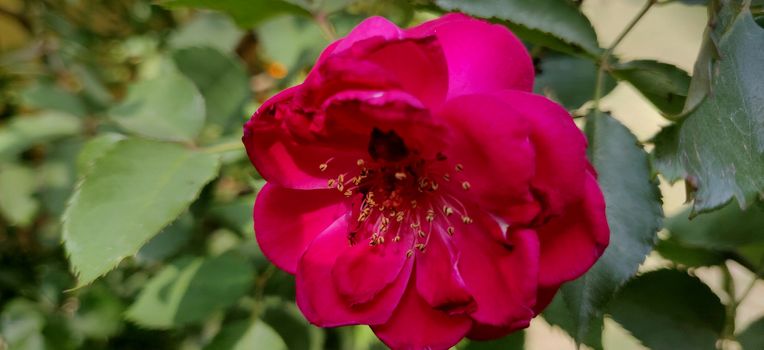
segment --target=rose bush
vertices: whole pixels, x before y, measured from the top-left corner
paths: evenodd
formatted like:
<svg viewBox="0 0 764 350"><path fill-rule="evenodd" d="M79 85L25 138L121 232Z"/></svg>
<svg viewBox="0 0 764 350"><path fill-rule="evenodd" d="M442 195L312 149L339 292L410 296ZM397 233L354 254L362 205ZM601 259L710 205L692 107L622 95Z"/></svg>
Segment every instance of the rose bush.
<svg viewBox="0 0 764 350"><path fill-rule="evenodd" d="M531 94L535 69L523 44L508 29L456 13L403 30L379 16L366 20L345 37L326 48L303 83L279 93L264 103L245 126L243 140L251 161L267 182L257 197L254 213L256 237L264 254L278 267L296 276L297 304L309 322L325 327L367 323L386 344L395 349L449 348L465 336L474 339L494 339L526 326L548 304L562 283L576 278L589 269L608 245L609 234L603 197L586 156L586 141L565 109L542 96Z"/></svg>

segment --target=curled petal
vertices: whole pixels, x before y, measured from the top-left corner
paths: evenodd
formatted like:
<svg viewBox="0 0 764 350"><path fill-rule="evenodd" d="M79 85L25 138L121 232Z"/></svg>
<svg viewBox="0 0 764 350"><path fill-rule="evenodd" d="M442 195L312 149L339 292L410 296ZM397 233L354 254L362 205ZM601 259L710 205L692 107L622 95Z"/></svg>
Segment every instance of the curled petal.
<svg viewBox="0 0 764 350"><path fill-rule="evenodd" d="M323 232L315 238L300 260L296 275L296 302L301 311L310 322L320 327L331 327L355 324L382 324L388 320L399 302L409 280L412 266L411 259L407 260L399 274L391 284L377 293L373 300L363 304L355 305L350 300L346 299L333 282L333 268L341 254L350 247L348 240L348 217L342 217L337 220Z"/></svg>
<svg viewBox="0 0 764 350"><path fill-rule="evenodd" d="M449 78L448 99L465 94L483 93L507 89L529 91L533 90L534 70L531 58L521 41L504 26L492 24L460 14L449 14L438 19L426 22L408 30L406 34L413 37L435 35L443 48L448 66Z"/></svg>
<svg viewBox="0 0 764 350"><path fill-rule="evenodd" d="M539 283L543 286L553 287L567 281L577 278L589 269L603 253L609 242L609 230L605 214L605 204L603 196L593 175L588 174L586 178L583 195L579 202L574 203L568 206L561 217L555 218L537 229L541 245L540 279Z"/></svg>
<svg viewBox="0 0 764 350"><path fill-rule="evenodd" d="M300 258L314 238L340 217L347 213L349 209L342 195L333 190L294 190L267 183L259 192L254 209L254 217L256 237L261 250L266 257L278 267L290 273L295 273Z"/></svg>
<svg viewBox="0 0 764 350"><path fill-rule="evenodd" d="M455 256L456 252L449 247L450 243L446 241L446 232L435 231L432 235L427 245L426 251L416 256L416 287L421 297L434 308L455 315L473 312L475 308L474 300L467 290L457 268L458 257Z"/></svg>
<svg viewBox="0 0 764 350"><path fill-rule="evenodd" d="M470 328L471 322L467 316L450 316L446 313L432 308L417 292L414 284L410 283L401 301L389 321L383 325L372 326L372 329L381 340L392 349L409 350L419 350L423 349L444 350L453 346L461 340Z"/></svg>

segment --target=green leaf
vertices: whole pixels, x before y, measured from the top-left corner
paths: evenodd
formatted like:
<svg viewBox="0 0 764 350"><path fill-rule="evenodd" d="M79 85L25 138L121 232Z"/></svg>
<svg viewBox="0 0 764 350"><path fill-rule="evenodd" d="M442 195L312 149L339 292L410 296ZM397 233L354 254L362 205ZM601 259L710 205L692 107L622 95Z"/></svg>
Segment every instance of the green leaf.
<svg viewBox="0 0 764 350"><path fill-rule="evenodd" d="M248 74L239 60L233 57L226 55L212 48L201 47L178 50L173 54L173 58L179 70L193 81L204 97L207 114L207 122L215 124L224 129L233 122L242 120L242 108L250 96Z"/></svg>
<svg viewBox="0 0 764 350"><path fill-rule="evenodd" d="M637 60L615 65L611 70L611 74L618 79L627 81L632 85L650 101L665 115L673 116L681 113L685 104L690 83L690 77L687 72L673 65L650 60Z"/></svg>
<svg viewBox="0 0 764 350"><path fill-rule="evenodd" d="M290 73L294 74L307 65L312 64L329 42L322 36L320 30L313 20L295 16L284 16L266 21L258 28L259 37L265 56L270 60L284 65Z"/></svg>
<svg viewBox="0 0 764 350"><path fill-rule="evenodd" d="M666 226L672 237L687 245L710 249L733 250L742 246L754 244L764 243L764 208L755 205L745 210L741 210L737 205L731 203L716 211L699 215L689 219L690 213L689 209L674 216L666 221Z"/></svg>
<svg viewBox="0 0 764 350"><path fill-rule="evenodd" d="M121 134L113 133L103 133L91 139L84 145L76 159L76 164L77 174L81 177L86 176L92 168L95 161L101 157L117 145L117 143L127 138Z"/></svg>
<svg viewBox="0 0 764 350"><path fill-rule="evenodd" d="M598 44L596 34L589 21L569 0L474 0L470 1L452 0L436 0L436 4L447 11L459 11L480 17L497 19L507 21L513 24L521 26L535 34L528 38L542 44L538 37L539 32L568 44L572 45L594 55L598 54L601 50ZM523 38L523 32L515 30Z"/></svg>
<svg viewBox="0 0 764 350"><path fill-rule="evenodd" d="M715 209L727 203L732 197L736 198L741 207L748 207L752 198L764 193L764 99L760 96L764 88L764 71L758 68L764 60L764 30L756 24L748 9L735 16L717 43L721 58L715 61L710 71L711 91L696 109L692 110L675 131L663 133L656 144L656 153L661 152L660 163L680 164L689 184L696 189L693 211L697 213ZM729 21L727 17L719 17Z"/></svg>
<svg viewBox="0 0 764 350"><path fill-rule="evenodd" d="M121 142L96 161L92 170L76 190L64 215L63 238L72 267L79 278L79 286L85 285L116 266L121 260L136 253L141 246L179 215L199 194L203 186L217 175L218 161L214 155L194 152L178 145L137 139L129 139Z"/></svg>
<svg viewBox="0 0 764 350"><path fill-rule="evenodd" d="M570 110L577 109L593 98L597 76L597 67L592 60L588 59L564 55L557 55L544 58L541 62L539 67L541 72L536 76L534 91L559 102ZM614 79L606 77L604 82L603 95L611 91L616 85Z"/></svg>
<svg viewBox="0 0 764 350"><path fill-rule="evenodd" d="M242 35L242 32L229 17L219 13L211 12L198 12L193 19L177 30L170 35L168 41L170 46L175 49L203 46L212 47L222 52L229 53L234 51Z"/></svg>
<svg viewBox="0 0 764 350"><path fill-rule="evenodd" d="M81 99L75 95L49 82L40 82L29 87L21 92L22 103L28 106L41 109L45 109L61 111L76 116L83 116L88 113Z"/></svg>
<svg viewBox="0 0 764 350"><path fill-rule="evenodd" d="M82 128L82 121L78 118L65 113L55 112L42 112L37 114L25 116L16 116L5 126L0 129L0 160L8 159L12 159L22 152L35 145L78 134Z"/></svg>
<svg viewBox="0 0 764 350"><path fill-rule="evenodd" d="M38 185L35 173L32 169L11 163L6 164L0 164L0 214L12 225L25 227L31 224L40 206L38 201L34 198L34 194L37 190Z"/></svg>
<svg viewBox="0 0 764 350"><path fill-rule="evenodd" d="M285 1L277 0L260 0L256 1L244 0L163 0L159 4L171 8L185 7L206 8L223 12L231 16L238 25L244 28L251 28L258 25L263 21L276 16L286 14L297 14L308 15L308 12L301 7Z"/></svg>
<svg viewBox="0 0 764 350"><path fill-rule="evenodd" d="M673 236L666 239L660 240L656 246L655 249L661 256L678 264L688 267L714 266L723 264L726 260L726 256L723 252L716 250L693 246L685 244Z"/></svg>
<svg viewBox="0 0 764 350"><path fill-rule="evenodd" d="M121 301L117 295L106 287L99 284L89 288L78 298L79 306L76 313L70 322L73 329L89 338L102 339L106 339L118 333L123 326L122 315L124 308Z"/></svg>
<svg viewBox="0 0 764 350"><path fill-rule="evenodd" d="M562 287L563 297L573 316L574 326L573 338L580 342L592 338L587 336L590 326L594 320L601 318L607 304L620 286L633 276L655 243L656 233L660 228L663 214L657 182L652 177L647 156L634 135L618 121L605 113L590 115L587 120L586 133L589 140L589 157L598 173L598 181L605 197L607 217L611 232L610 243L600 260L582 277Z"/></svg>
<svg viewBox="0 0 764 350"><path fill-rule="evenodd" d="M45 318L38 306L32 302L24 299L14 299L4 305L3 311L0 315L0 333L10 349L27 350L37 350L45 348L45 340L42 332L45 325Z"/></svg>
<svg viewBox="0 0 764 350"><path fill-rule="evenodd" d="M294 303L282 301L278 298L268 298L266 301L266 307L261 317L269 325L279 334L286 344L289 350L320 350L324 349L324 333L322 329L312 325L306 321L304 317Z"/></svg>
<svg viewBox="0 0 764 350"><path fill-rule="evenodd" d="M573 337L578 330L578 321L569 308L564 299L562 293L558 293L553 299L551 303L544 310L542 316L549 324L560 328ZM589 321L585 328L586 332L578 342L585 344L596 350L603 350L602 339L602 333L604 326L604 315L598 315L588 320Z"/></svg>
<svg viewBox="0 0 764 350"><path fill-rule="evenodd" d="M677 142L679 133L681 128L681 123L677 124L672 124L667 126L662 129L653 137L652 142L655 146L653 152L650 153L651 162L655 170L661 174L670 183L674 183L679 180L687 177L687 173L679 158L677 157L679 146Z"/></svg>
<svg viewBox="0 0 764 350"><path fill-rule="evenodd" d="M518 331L499 339L488 341L483 341L471 340L466 346L461 349L465 350L520 350L524 349L525 339L525 332L521 331Z"/></svg>
<svg viewBox="0 0 764 350"><path fill-rule="evenodd" d="M755 350L764 349L764 318L761 318L749 325L746 329L736 336L737 340L741 345L743 350Z"/></svg>
<svg viewBox="0 0 764 350"><path fill-rule="evenodd" d="M226 254L211 258L196 258L186 257L177 260L160 271L157 275L150 279L126 313L128 319L144 327L162 329L166 329L204 320L214 312L236 303L249 289L254 279L254 270L245 259L233 254Z"/></svg>
<svg viewBox="0 0 764 350"><path fill-rule="evenodd" d="M710 289L697 278L675 270L659 270L644 274L626 284L611 303L609 310L613 318L646 346L654 350L714 350L716 342L721 334L725 320L725 310L719 299Z"/></svg>
<svg viewBox="0 0 764 350"><path fill-rule="evenodd" d="M252 234L254 225L252 211L255 200L255 195L247 195L245 196L237 197L236 199L228 203L217 204L210 209L210 213L224 225L232 229L237 231L244 236L248 236Z"/></svg>
<svg viewBox="0 0 764 350"><path fill-rule="evenodd" d="M150 240L140 249L136 255L137 260L153 263L158 262L178 252L191 238L194 221L191 215L187 213L180 216L176 221L171 224Z"/></svg>
<svg viewBox="0 0 764 350"><path fill-rule="evenodd" d="M288 350L287 346L282 338L271 327L261 320L254 320L252 321L239 321L228 325L224 325L222 330L204 350L242 350L257 349Z"/></svg>
<svg viewBox="0 0 764 350"><path fill-rule="evenodd" d="M204 98L192 81L173 69L168 69L154 78L137 82L129 86L126 98L118 104L110 109L109 114L112 119L125 130L139 135L161 140L178 141L192 141L198 134L205 123L205 109Z"/></svg>

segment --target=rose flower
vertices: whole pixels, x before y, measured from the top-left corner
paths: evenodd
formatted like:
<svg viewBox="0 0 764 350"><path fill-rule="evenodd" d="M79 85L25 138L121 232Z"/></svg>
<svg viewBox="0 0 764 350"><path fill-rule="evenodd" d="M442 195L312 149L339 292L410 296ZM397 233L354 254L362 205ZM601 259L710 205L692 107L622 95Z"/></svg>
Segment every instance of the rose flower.
<svg viewBox="0 0 764 350"><path fill-rule="evenodd" d="M296 302L308 321L322 327L368 324L380 339L393 349L445 349L465 338L494 339L525 327L548 304L562 283L577 278L589 269L608 245L609 234L603 197L586 156L586 140L565 109L542 96L531 94L535 71L524 45L506 28L456 13L404 30L379 16L367 19L346 36L326 48L303 83L282 92L265 102L245 125L243 140L252 163L267 182L258 195L254 211L256 238L264 254L278 267L296 276Z"/></svg>

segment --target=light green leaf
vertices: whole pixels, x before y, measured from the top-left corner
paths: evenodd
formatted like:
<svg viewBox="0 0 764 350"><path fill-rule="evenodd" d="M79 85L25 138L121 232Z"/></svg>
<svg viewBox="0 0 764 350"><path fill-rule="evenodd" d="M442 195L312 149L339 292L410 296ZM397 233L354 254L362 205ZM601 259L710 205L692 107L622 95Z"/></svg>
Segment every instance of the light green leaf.
<svg viewBox="0 0 764 350"><path fill-rule="evenodd" d="M225 53L230 53L234 51L242 35L242 31L235 25L229 17L219 13L211 12L198 12L193 19L171 34L168 40L170 46L175 49L204 46L211 47Z"/></svg>
<svg viewBox="0 0 764 350"><path fill-rule="evenodd" d="M82 177L88 174L96 160L105 154L114 147L115 147L118 142L127 138L121 134L113 133L102 133L88 141L83 147L77 157L76 164L77 174Z"/></svg>
<svg viewBox="0 0 764 350"><path fill-rule="evenodd" d="M4 126L0 128L0 160L8 159L12 159L22 152L35 145L47 142L68 136L76 135L81 131L82 123L80 119L71 115L59 112L41 112L37 114L25 116L17 116L13 118Z"/></svg>
<svg viewBox="0 0 764 350"><path fill-rule="evenodd" d="M136 253L141 246L179 215L197 197L203 186L217 175L218 161L215 156L191 151L178 145L137 139L129 139L121 142L96 161L93 168L74 193L64 216L63 239L73 269L79 278L79 286L85 285L116 266L121 260Z"/></svg>
<svg viewBox="0 0 764 350"><path fill-rule="evenodd" d="M744 11L730 18L720 15L720 28L725 20L729 22L728 29L718 40L718 49L722 58L713 61L710 73L710 92L696 109L691 111L679 126L671 126L675 130L662 132L656 140L656 154L662 169L668 168L673 175L682 174L696 191L693 209L695 213L716 209L735 197L741 207L746 207L751 203L751 199L764 193L764 99L761 94L764 89L764 70L759 69L764 61L764 30L755 23L749 10ZM681 166L681 172L677 171L676 163Z"/></svg>
<svg viewBox="0 0 764 350"><path fill-rule="evenodd" d="M540 71L534 85L534 91L559 102L570 110L577 109L593 98L597 76L597 67L592 60L564 55L558 55L544 58L539 65ZM615 88L615 80L608 76L604 79L603 96Z"/></svg>
<svg viewBox="0 0 764 350"><path fill-rule="evenodd" d="M257 29L265 57L273 61L282 64L287 68L289 73L293 73L307 65L313 63L320 53L329 42L322 36L319 28L313 20L295 16L284 16L266 21Z"/></svg>
<svg viewBox="0 0 764 350"><path fill-rule="evenodd" d="M35 171L29 168L11 163L6 164L0 164L0 213L10 224L25 227L31 224L39 208L40 204L34 197L34 193L37 191L38 185Z"/></svg>
<svg viewBox="0 0 764 350"><path fill-rule="evenodd" d="M112 291L103 285L98 284L91 287L78 297L79 306L76 313L70 322L73 329L89 338L104 339L116 334L120 331L123 325L122 317L123 309L122 303L118 296Z"/></svg>
<svg viewBox="0 0 764 350"><path fill-rule="evenodd" d="M225 129L234 121L242 122L243 118L242 108L250 96L248 74L239 60L233 57L225 55L213 48L198 47L178 50L173 54L173 58L179 70L193 81L205 99L207 122L215 124L221 128Z"/></svg>
<svg viewBox="0 0 764 350"><path fill-rule="evenodd" d="M11 350L36 350L45 349L45 339L42 332L45 325L45 318L38 306L29 300L23 299L14 299L4 305L4 309L0 315L0 334Z"/></svg>
<svg viewBox="0 0 764 350"><path fill-rule="evenodd" d="M41 82L28 87L21 92L22 103L30 107L41 109L55 110L67 113L76 116L84 116L87 112L85 106L79 97L49 82Z"/></svg>
<svg viewBox="0 0 764 350"><path fill-rule="evenodd" d="M288 349L282 338L271 327L261 320L256 320L252 321L239 321L228 325L224 325L222 330L204 350L246 350L253 349L286 350Z"/></svg>
<svg viewBox="0 0 764 350"><path fill-rule="evenodd" d="M742 347L742 350L753 350L764 349L764 318L761 318L751 324L743 331L738 335L736 337Z"/></svg>
<svg viewBox="0 0 764 350"><path fill-rule="evenodd" d="M161 329L165 329L203 320L214 312L236 303L249 289L254 279L254 270L245 259L232 253L210 258L192 258L188 257L177 260L163 269L147 283L126 313L128 319L144 327Z"/></svg>
<svg viewBox="0 0 764 350"><path fill-rule="evenodd" d="M137 82L131 85L124 100L109 110L109 115L114 121L126 130L139 135L161 140L178 141L192 141L200 132L205 120L205 109L204 98L192 81L173 69L168 69L154 78Z"/></svg>
<svg viewBox="0 0 764 350"><path fill-rule="evenodd" d="M655 244L656 233L660 228L663 215L657 181L652 177L647 156L635 137L627 128L610 116L604 113L591 115L587 118L586 131L589 141L589 157L598 173L598 181L605 197L607 217L611 232L610 243L600 260L582 277L562 287L564 299L574 317L574 338L580 341L591 338L587 336L591 322L602 317L605 307L619 287L636 273L638 267Z"/></svg>
<svg viewBox="0 0 764 350"><path fill-rule="evenodd" d="M681 113L685 104L690 83L690 77L687 72L673 65L650 60L637 60L615 65L610 72L617 79L627 81L632 85L650 101L665 115L673 116Z"/></svg>
<svg viewBox="0 0 764 350"><path fill-rule="evenodd" d="M473 0L469 1L453 0L436 0L436 4L447 11L452 11L456 10L480 17L503 20L524 27L519 30L515 30L519 36L540 44L549 44L549 40L542 35L550 36L554 39L584 50L590 54L595 55L601 51L597 39L596 34L589 21L570 1L564 0ZM527 30L531 32L529 36L524 35Z"/></svg>
<svg viewBox="0 0 764 350"><path fill-rule="evenodd" d="M159 4L171 8L185 7L200 8L206 8L223 12L231 16L238 25L244 28L251 28L259 24L265 20L279 15L288 14L297 14L308 15L307 11L301 7L286 1L278 0L260 0L256 1L244 0L163 0Z"/></svg>
<svg viewBox="0 0 764 350"><path fill-rule="evenodd" d="M646 346L654 350L714 350L716 342L722 331L725 320L725 310L719 299L710 289L697 278L675 270L657 270L640 276L626 284L611 303L609 311L613 318Z"/></svg>

